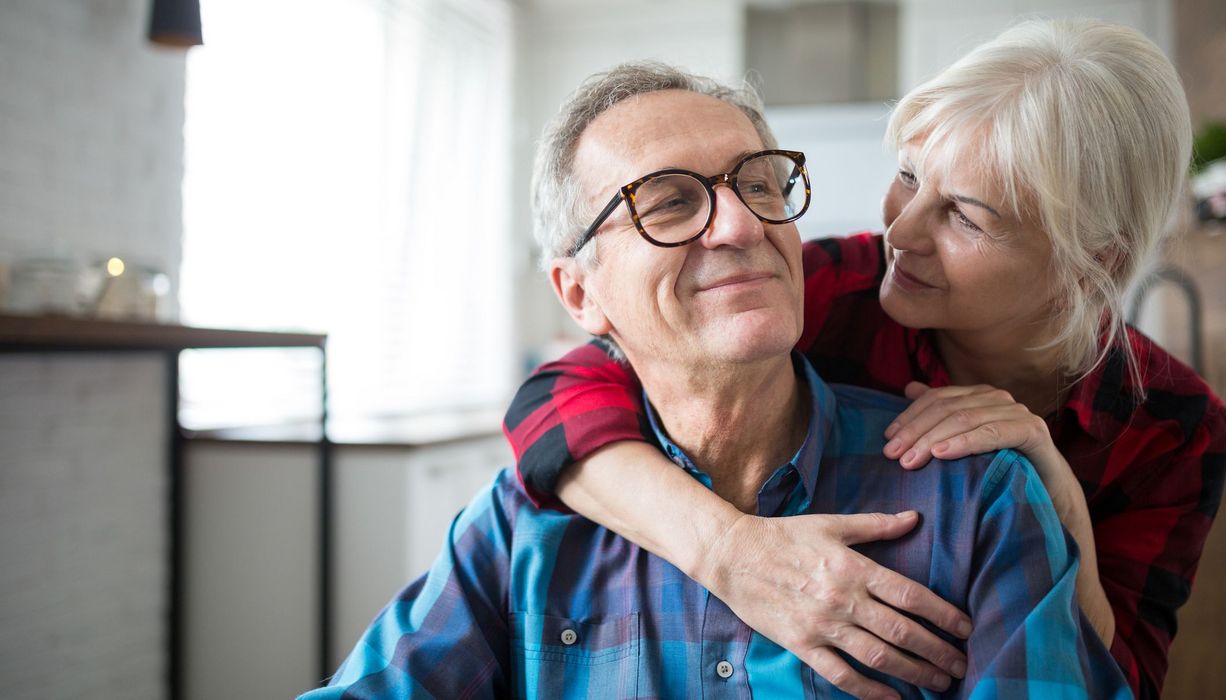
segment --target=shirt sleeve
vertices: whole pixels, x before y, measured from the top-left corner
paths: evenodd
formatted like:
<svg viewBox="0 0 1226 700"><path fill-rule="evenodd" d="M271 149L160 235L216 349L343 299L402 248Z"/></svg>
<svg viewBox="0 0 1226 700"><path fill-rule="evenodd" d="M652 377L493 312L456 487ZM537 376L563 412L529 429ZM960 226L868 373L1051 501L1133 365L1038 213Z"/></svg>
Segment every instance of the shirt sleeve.
<svg viewBox="0 0 1226 700"><path fill-rule="evenodd" d="M556 497L556 485L561 472L568 466L607 444L621 440L655 441L642 405L640 383L629 365L613 359L599 339L573 350L559 360L542 365L519 389L504 419L503 430L514 451L518 476L534 505L567 511Z"/></svg>
<svg viewBox="0 0 1226 700"><path fill-rule="evenodd" d="M1074 595L1078 558L1075 542L1064 531L1045 488L1030 463L1014 451L1003 451L995 457L984 478L980 508L980 522L974 545L973 579L969 590L968 611L976 627L967 643L968 673L961 686L961 696L973 698L1131 698L1131 691L1117 664L1081 612Z"/></svg>
<svg viewBox="0 0 1226 700"><path fill-rule="evenodd" d="M1176 610L1188 601L1198 563L1221 500L1226 471L1226 417L1220 403L1213 402L1203 421L1189 432L1192 436L1174 449L1175 437L1124 433L1113 447L1112 462L1124 462L1145 477L1126 489L1127 508L1096 520L1094 531L1101 580L1115 616L1116 634L1110 649L1139 698L1158 698L1168 669L1168 651L1176 631Z"/></svg>
<svg viewBox="0 0 1226 700"><path fill-rule="evenodd" d="M511 534L514 512L503 496L513 488L514 478L505 470L490 487L483 491L454 519L445 545L428 573L405 588L373 621L326 687L305 693L298 700L327 700L381 698L492 698L508 696L510 654L507 609Z"/></svg>

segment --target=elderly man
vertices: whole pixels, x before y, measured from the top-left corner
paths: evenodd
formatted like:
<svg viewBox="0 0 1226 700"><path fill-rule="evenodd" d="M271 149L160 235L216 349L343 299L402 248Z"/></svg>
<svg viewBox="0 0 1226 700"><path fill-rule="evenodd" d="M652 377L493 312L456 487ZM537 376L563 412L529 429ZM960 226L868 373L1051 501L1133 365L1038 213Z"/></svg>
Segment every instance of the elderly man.
<svg viewBox="0 0 1226 700"><path fill-rule="evenodd" d="M1033 468L1015 452L1000 452L907 472L881 457L880 435L903 405L897 398L862 389L827 386L792 348L801 332L802 279L800 241L794 223L810 202L803 154L776 149L755 96L661 66L640 63L594 77L565 106L542 144L535 175L536 230L559 301L583 329L606 340L642 379L651 426L676 464L746 512L772 516L913 510L923 519L906 538L864 545L863 554L924 585L969 613L976 625L964 641L916 623L900 633L929 640L932 650L954 642L964 649L945 658L950 674L916 657L883 657L878 669L839 659L905 697L921 696L920 686L962 697L1128 697L1126 681L1073 602L1077 557ZM308 697L757 697L828 697L840 691L798 658L749 629L727 606L662 559L579 516L536 510L511 471L504 471L455 520L442 553L428 574L410 585L380 614L328 686ZM914 512L899 516L910 528Z"/></svg>

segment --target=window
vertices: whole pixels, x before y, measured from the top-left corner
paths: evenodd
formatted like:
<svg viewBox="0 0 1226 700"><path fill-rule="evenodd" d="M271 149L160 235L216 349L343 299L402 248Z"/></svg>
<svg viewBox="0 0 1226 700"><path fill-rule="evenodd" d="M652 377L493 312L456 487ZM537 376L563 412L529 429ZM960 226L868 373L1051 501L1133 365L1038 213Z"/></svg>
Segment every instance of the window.
<svg viewBox="0 0 1226 700"><path fill-rule="evenodd" d="M186 324L224 327L328 332L332 416L347 420L506 402L515 379L510 322L510 84L512 65L512 9L505 0L248 0L243 2L202 1L207 44L188 55L181 316ZM183 359L184 423L192 428L273 423L308 418L319 403L309 352L264 350L189 352Z"/></svg>

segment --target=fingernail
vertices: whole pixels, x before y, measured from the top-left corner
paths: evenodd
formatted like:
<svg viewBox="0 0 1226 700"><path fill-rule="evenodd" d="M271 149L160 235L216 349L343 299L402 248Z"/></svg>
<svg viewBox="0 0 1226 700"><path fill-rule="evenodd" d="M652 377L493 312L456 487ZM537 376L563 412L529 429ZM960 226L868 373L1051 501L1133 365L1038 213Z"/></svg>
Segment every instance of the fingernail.
<svg viewBox="0 0 1226 700"><path fill-rule="evenodd" d="M885 429L884 435L888 438L890 438L899 426L898 422L893 422Z"/></svg>
<svg viewBox="0 0 1226 700"><path fill-rule="evenodd" d="M901 462L904 464L908 464L912 462L918 458L918 451L914 448L906 452L906 454L902 457Z"/></svg>
<svg viewBox="0 0 1226 700"><path fill-rule="evenodd" d="M966 671L966 663L962 661L958 661L953 664L952 671L954 676L961 678L965 677Z"/></svg>
<svg viewBox="0 0 1226 700"><path fill-rule="evenodd" d="M962 621L957 624L956 633L963 638L968 638L972 632L973 629L971 623L967 621Z"/></svg>
<svg viewBox="0 0 1226 700"><path fill-rule="evenodd" d="M944 451L949 445L948 441L943 441L936 444L932 447L932 452Z"/></svg>
<svg viewBox="0 0 1226 700"><path fill-rule="evenodd" d="M895 514L895 517L902 519L909 519L916 515L916 511L906 511Z"/></svg>
<svg viewBox="0 0 1226 700"><path fill-rule="evenodd" d="M931 688L938 691L943 691L947 690L951 682L951 678L944 674L937 673L932 675L930 683Z"/></svg>
<svg viewBox="0 0 1226 700"><path fill-rule="evenodd" d="M901 439L896 438L889 441L884 448L886 456L891 456L898 452L902 445Z"/></svg>

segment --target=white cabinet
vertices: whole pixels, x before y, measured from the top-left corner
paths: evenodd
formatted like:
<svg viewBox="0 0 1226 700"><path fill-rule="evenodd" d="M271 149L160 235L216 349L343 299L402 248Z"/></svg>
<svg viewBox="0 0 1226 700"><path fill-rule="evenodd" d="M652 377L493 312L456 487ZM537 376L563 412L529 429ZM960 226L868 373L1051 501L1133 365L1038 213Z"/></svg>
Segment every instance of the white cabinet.
<svg viewBox="0 0 1226 700"><path fill-rule="evenodd" d="M188 486L185 696L191 698L244 695L250 697L287 697L314 687L321 680L316 670L319 512L315 498L316 454L312 445L251 445L201 442L189 444L187 456ZM513 464L511 452L500 434L424 446L336 446L334 464L333 671L347 655L369 623L400 589L426 571L443 543L453 517L503 467Z"/></svg>

